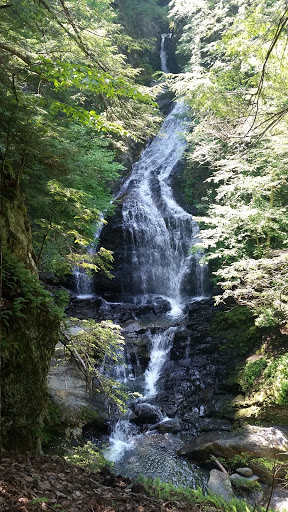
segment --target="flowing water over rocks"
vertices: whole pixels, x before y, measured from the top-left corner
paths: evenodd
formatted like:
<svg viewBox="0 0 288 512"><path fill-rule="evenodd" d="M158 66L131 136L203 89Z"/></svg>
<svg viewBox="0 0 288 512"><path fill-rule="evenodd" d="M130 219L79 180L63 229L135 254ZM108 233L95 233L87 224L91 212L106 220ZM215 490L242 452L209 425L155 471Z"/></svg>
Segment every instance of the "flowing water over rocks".
<svg viewBox="0 0 288 512"><path fill-rule="evenodd" d="M123 325L126 342L125 351L126 367L111 369L112 375L125 384L131 393L138 393L138 398L128 401L128 411L124 417L115 418L106 455L115 465L115 470L127 476L136 476L140 473L181 484L195 486L200 483L204 486L206 479L196 466L178 457L176 452L181 447L183 433L194 435L204 426L208 429L216 427L207 417L212 412L211 395L218 383L218 372L223 370L216 369L217 355L210 357L218 342L211 345L208 335L206 317L211 316L211 305L207 296L209 288L206 267L200 264L198 254L192 255L189 251L196 242L199 229L192 216L175 200L171 184L174 170L183 155L186 145L185 135L188 131L187 108L184 101L177 102L164 122L159 134L144 151L116 197L121 204L115 219L103 231L101 244L114 252L116 264L114 282L110 283L97 279L95 288L100 297L83 302L79 313L79 301L75 300L69 312L73 315L73 308L78 308L78 317L111 318ZM167 72L166 59L166 45L169 38L167 34L162 36L161 59L163 70ZM228 420L216 426L225 429L231 428ZM195 331L193 323L195 313L200 325Z"/></svg>
<svg viewBox="0 0 288 512"><path fill-rule="evenodd" d="M105 455L115 463L115 470L131 477L141 473L145 475L172 481L177 484L198 485L205 486L206 479L198 467L178 458L177 453L184 441L189 441L203 432L216 431L231 431L232 425L229 416L217 415L224 405L232 400L220 387L231 365L231 354L226 356L217 350L225 340L212 339L208 332L209 326L216 310L209 299L190 303L182 315L173 319L168 314L139 316L137 320L130 320L123 326L126 343L125 349L127 365L125 373L122 378L132 393L142 393L140 398L131 400L128 404L128 412L124 418L118 420L110 438L110 446ZM195 328L196 318L199 324ZM168 466L172 468L168 475Z"/></svg>
<svg viewBox="0 0 288 512"><path fill-rule="evenodd" d="M207 292L207 271L205 266L199 264L199 256L190 254L189 250L198 241L197 236L199 229L191 214L186 211L176 202L171 185L172 176L176 165L182 158L186 145L185 135L190 128L187 118L187 107L182 100L173 106L172 110L165 120L159 134L144 150L138 162L134 164L131 175L123 185L116 198L122 205L112 222L103 231L101 240L103 245L114 252L115 264L113 272L116 277L112 282L104 278L97 278L97 293L109 301L139 303L144 306L155 297L162 297L169 300L174 307L183 303L185 299L204 296ZM165 59L164 43L167 37L162 38L161 60Z"/></svg>

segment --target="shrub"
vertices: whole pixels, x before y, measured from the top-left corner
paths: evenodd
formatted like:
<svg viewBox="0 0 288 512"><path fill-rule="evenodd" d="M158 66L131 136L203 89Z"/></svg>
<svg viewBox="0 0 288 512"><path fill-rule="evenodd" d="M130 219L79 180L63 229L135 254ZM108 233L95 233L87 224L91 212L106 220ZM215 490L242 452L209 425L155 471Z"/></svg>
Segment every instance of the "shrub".
<svg viewBox="0 0 288 512"><path fill-rule="evenodd" d="M245 392L253 388L255 389L255 381L260 375L263 369L264 370L267 366L267 362L265 358L261 358L254 361L249 361L244 368L242 372L241 377L240 383L242 387L242 388Z"/></svg>

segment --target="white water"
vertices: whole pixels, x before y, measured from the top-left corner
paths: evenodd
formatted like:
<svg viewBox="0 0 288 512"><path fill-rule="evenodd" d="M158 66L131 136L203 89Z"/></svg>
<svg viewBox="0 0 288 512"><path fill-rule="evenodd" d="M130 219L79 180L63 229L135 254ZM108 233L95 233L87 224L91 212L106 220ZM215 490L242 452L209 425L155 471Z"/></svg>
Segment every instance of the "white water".
<svg viewBox="0 0 288 512"><path fill-rule="evenodd" d="M132 446L136 443L138 436L137 427L131 423L128 419L122 419L117 422L111 435L109 439L109 448L105 452L105 458L111 462L115 462L121 459L124 455L126 451L131 449Z"/></svg>
<svg viewBox="0 0 288 512"><path fill-rule="evenodd" d="M161 37L161 46L160 53L161 69L164 73L168 73L169 71L167 64L167 57L165 45L166 44L166 40L171 38L171 34L162 34Z"/></svg>
<svg viewBox="0 0 288 512"><path fill-rule="evenodd" d="M88 275L83 268L77 267L75 267L73 272L73 276L74 280L77 297L77 298L82 300L87 299L93 298L94 294L94 289L93 280L92 276Z"/></svg>
<svg viewBox="0 0 288 512"><path fill-rule="evenodd" d="M85 300L93 298L95 296L94 289L94 284L93 275L86 272L85 268L75 266L73 272L73 276L74 286L76 293L78 299ZM93 245L89 247L87 253L91 256L95 254L97 250L97 246L104 223L104 214L100 214L98 227L94 235L94 241Z"/></svg>
<svg viewBox="0 0 288 512"><path fill-rule="evenodd" d="M145 372L145 383L144 398L151 398L157 394L157 382L160 376L161 370L163 366L172 347L175 330L175 328L171 327L170 328L162 332L152 335L151 336L151 344L150 359L149 364Z"/></svg>

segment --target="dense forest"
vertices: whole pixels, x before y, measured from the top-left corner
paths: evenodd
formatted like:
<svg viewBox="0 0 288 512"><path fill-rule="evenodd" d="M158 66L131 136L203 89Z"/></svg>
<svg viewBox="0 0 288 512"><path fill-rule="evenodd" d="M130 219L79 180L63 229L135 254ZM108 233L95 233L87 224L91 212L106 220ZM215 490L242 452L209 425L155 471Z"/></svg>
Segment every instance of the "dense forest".
<svg viewBox="0 0 288 512"><path fill-rule="evenodd" d="M252 308L256 316L256 324L265 326L280 324L285 328L287 312L287 278L286 274L287 216L285 163L287 157L285 140L286 134L286 109L283 94L286 72L286 33L287 13L281 2L264 3L222 2L185 3L175 1L170 14L174 27L185 25L178 44L179 59L185 72L175 79L175 88L180 94L185 92L193 110L195 127L189 139L188 163L186 174L188 194L193 197L193 168L199 168L205 177L206 189L197 198L201 224L205 227L201 235L203 246L208 252L207 258L212 260L217 282L225 289L224 297L232 296L240 303Z"/></svg>
<svg viewBox="0 0 288 512"><path fill-rule="evenodd" d="M185 121L189 126L185 134L185 148L177 180L178 194L201 229L189 253L209 272L214 305L218 308L208 335L226 336L233 350L242 355L241 369L228 391L240 390L244 405L259 410L265 402L266 421L274 417L287 427L288 384L287 319L288 312L287 191L287 102L286 97L288 8L282 0L249 1L245 0L150 0L12 0L0 3L0 59L1 63L0 130L0 307L1 370L0 381L1 450L42 450L47 428L55 412L48 395L47 376L52 356L59 339L73 357L89 384L95 381L111 407L123 410L127 392L112 378L103 375L101 364L108 358L116 367L123 359L123 338L121 328L110 319L98 323L98 316L81 321L69 320L65 311L73 293L68 293L75 268L94 279L98 274L113 282L117 256L110 247L95 240L95 235L115 218L122 200L113 200L146 145L156 136L173 99L186 104ZM160 46L162 33L169 34L168 57L169 72L161 73ZM83 326L82 335L71 336L71 325ZM254 424L263 419L252 412Z"/></svg>

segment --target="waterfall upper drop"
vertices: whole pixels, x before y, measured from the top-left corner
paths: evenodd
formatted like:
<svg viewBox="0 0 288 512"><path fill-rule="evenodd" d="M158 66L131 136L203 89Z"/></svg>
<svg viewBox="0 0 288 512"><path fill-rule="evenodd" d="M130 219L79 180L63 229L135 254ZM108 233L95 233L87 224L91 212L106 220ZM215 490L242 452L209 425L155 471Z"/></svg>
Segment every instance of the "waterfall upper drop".
<svg viewBox="0 0 288 512"><path fill-rule="evenodd" d="M189 255L189 250L197 240L198 226L190 214L185 211L175 200L171 186L171 177L178 162L182 159L186 144L185 134L190 130L186 115L187 109L185 102L181 99L174 107L164 122L159 134L143 152L138 162L134 165L130 179L126 182L119 195L123 197L122 214L126 245L126 256L130 269L129 285L133 295L145 295L156 294L172 298L178 303L182 301L184 296L200 296L204 294L203 287L203 273L197 258ZM167 58L165 50L165 41L168 35L163 34L161 44L161 61L163 70L167 71Z"/></svg>
<svg viewBox="0 0 288 512"><path fill-rule="evenodd" d="M166 47L167 41L171 38L171 34L162 34L161 37L160 57L161 65L161 69L164 73L168 73L169 71L167 63L167 56Z"/></svg>
<svg viewBox="0 0 288 512"><path fill-rule="evenodd" d="M162 296L179 305L188 298L204 296L205 270L199 263L199 258L188 252L197 241L198 227L191 214L186 211L176 202L172 188L173 173L182 159L187 143L185 138L190 128L187 116L188 108L184 100L180 100L173 107L171 112L166 118L158 135L143 151L138 162L133 165L131 176L124 184L116 198L122 206L121 217L113 221L109 236L102 242L104 246L114 251L116 264L114 268L115 281L98 288L108 300L130 302L135 300L146 301L148 296ZM168 71L167 62L166 44L170 37L169 34L162 34L160 58L163 71ZM112 291L110 297L107 288ZM115 246L110 243L113 238Z"/></svg>
<svg viewBox="0 0 288 512"><path fill-rule="evenodd" d="M174 198L170 182L171 175L176 165L182 157L186 144L184 136L188 129L185 113L186 108L184 102L178 102L166 119L159 134L145 150L138 162L134 165L132 175L122 191L125 196L122 209L123 223L127 245L130 249L131 281L133 293L137 295L158 294L181 301L182 296L185 292L185 278L199 265L196 259L189 255L189 249L197 240L198 226L190 214L177 204ZM195 276L195 295L203 295L199 287Z"/></svg>

